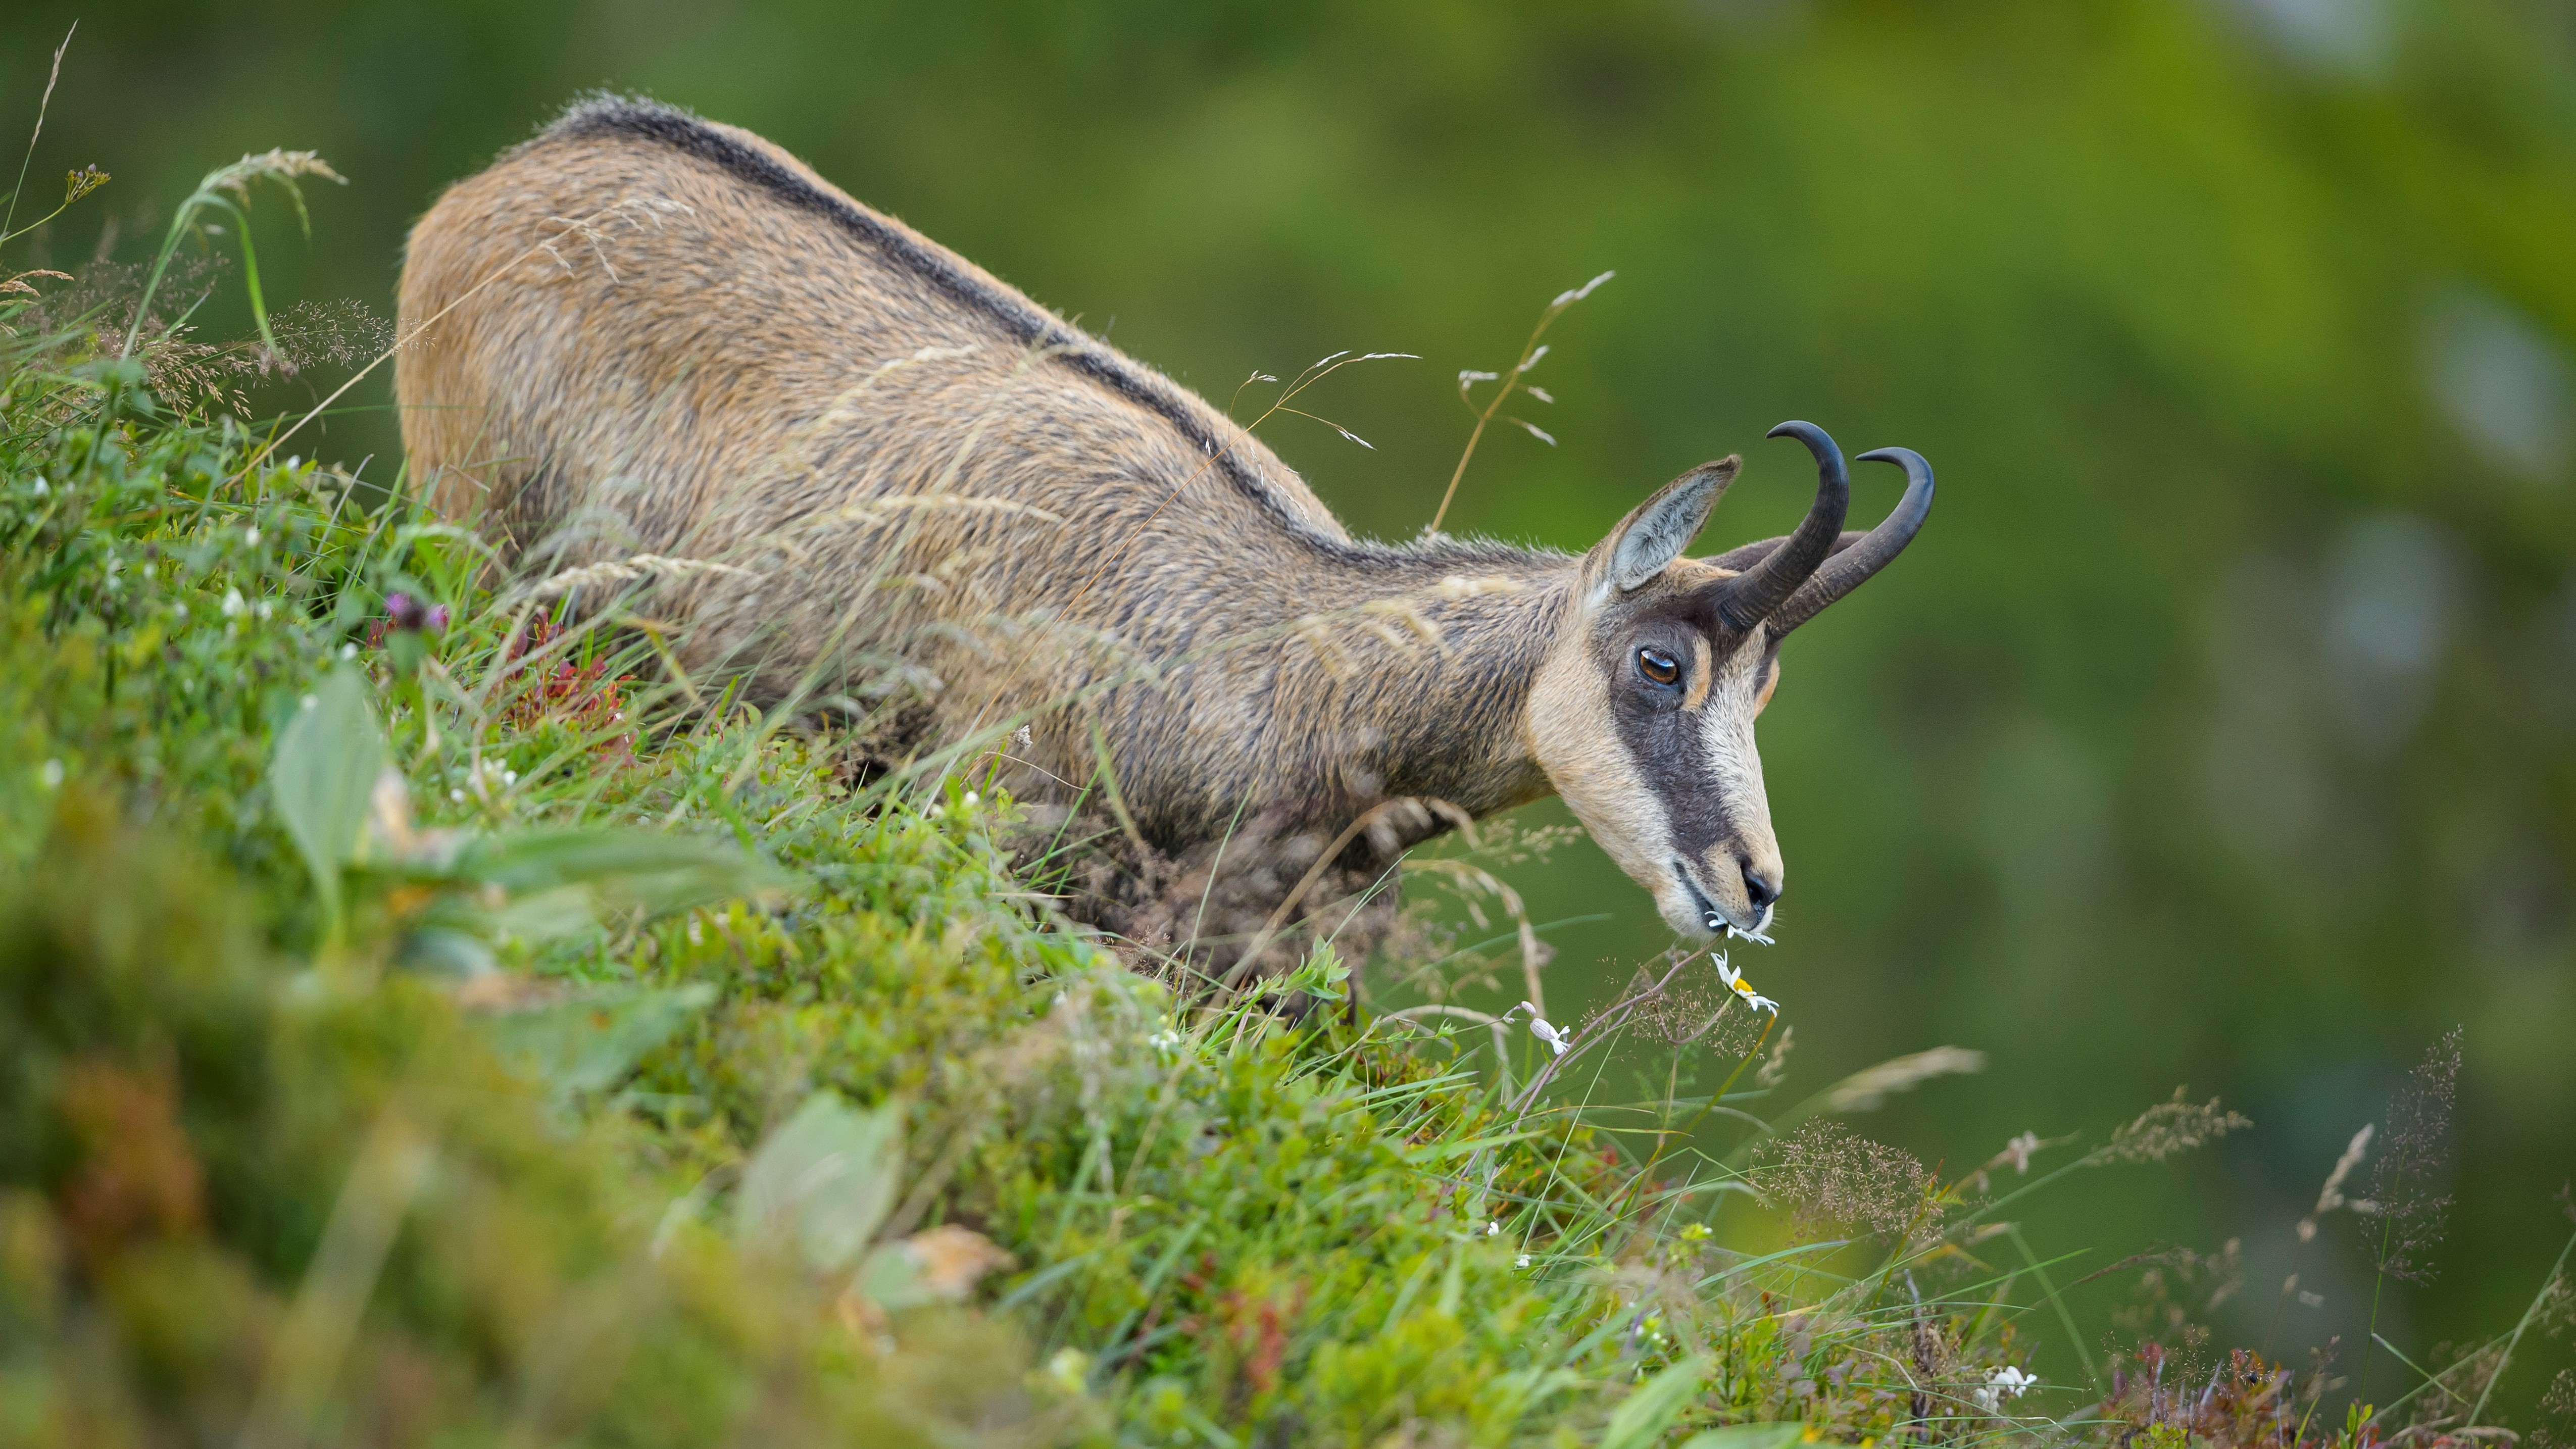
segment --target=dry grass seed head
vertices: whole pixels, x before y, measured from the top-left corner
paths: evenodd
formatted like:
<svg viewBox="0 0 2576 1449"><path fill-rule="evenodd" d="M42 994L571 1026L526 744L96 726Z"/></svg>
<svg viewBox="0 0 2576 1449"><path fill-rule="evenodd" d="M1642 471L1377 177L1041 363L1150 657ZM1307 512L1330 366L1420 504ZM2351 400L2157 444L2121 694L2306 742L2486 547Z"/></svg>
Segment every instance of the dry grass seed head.
<svg viewBox="0 0 2576 1449"><path fill-rule="evenodd" d="M1832 1112L1860 1112L1876 1110L1891 1095L1905 1092L1922 1083L1942 1076L1972 1074L1982 1071L1986 1058L1982 1052L1953 1046L1943 1046L1889 1060L1852 1075L1834 1087L1825 1100L1825 1110Z"/></svg>
<svg viewBox="0 0 2576 1449"><path fill-rule="evenodd" d="M1794 1046L1794 1025L1786 1025L1781 1028L1778 1038L1769 1049L1755 1075L1755 1086L1766 1089L1777 1087L1785 1081L1788 1058Z"/></svg>
<svg viewBox="0 0 2576 1449"><path fill-rule="evenodd" d="M2173 1098L2148 1109L2138 1117L2116 1129L2105 1151L2107 1160L2115 1162L2158 1162L2253 1125L2251 1120L2222 1107L2215 1097L2203 1105L2187 1101L2183 1087L2177 1087Z"/></svg>
<svg viewBox="0 0 2576 1449"><path fill-rule="evenodd" d="M2553 1378L2542 1400L2542 1408L2549 1414L2565 1419L2576 1420L2576 1368L2566 1368L2559 1371Z"/></svg>
<svg viewBox="0 0 2576 1449"><path fill-rule="evenodd" d="M742 576L749 571L714 560L679 558L646 553L619 560L602 562L560 571L501 601L504 607L526 601L551 598L587 586L661 579L681 579L711 575Z"/></svg>
<svg viewBox="0 0 2576 1449"><path fill-rule="evenodd" d="M1789 1137L1768 1142L1756 1153L1756 1182L1763 1192L1792 1209L1793 1221L1802 1233L1825 1227L1852 1227L1874 1232L1902 1232L1924 1212L1931 1176L1920 1160L1901 1150L1860 1136L1838 1121L1811 1121Z"/></svg>
<svg viewBox="0 0 2576 1449"><path fill-rule="evenodd" d="M147 307L144 297L150 265L94 260L73 274L43 273L66 282L26 305L13 324L20 334L50 339L50 350L69 361L115 354L129 330L139 337L130 359L142 367L147 389L165 405L184 412L208 407L246 417L252 408L245 389L252 382L297 375L305 367L345 365L390 335L391 326L359 302L302 302L273 318L274 348L255 337L229 343L201 341L196 328L179 322L215 291L235 265L228 253L185 249L171 256Z"/></svg>
<svg viewBox="0 0 2576 1449"><path fill-rule="evenodd" d="M1674 952L1638 969L1620 999L1642 999L1630 1020L1641 1032L1674 1048L1701 1041L1717 1058L1741 1057L1753 1049L1761 1034L1764 1021L1754 1012L1726 1014L1735 997L1710 970L1657 985L1672 974Z"/></svg>
<svg viewBox="0 0 2576 1449"><path fill-rule="evenodd" d="M2372 1212L2384 1220L2376 1246L2378 1268L2391 1276L2421 1285L2434 1277L2428 1254L2443 1239L2451 1197L2446 1189L2456 1155L2451 1130L2462 1051L2462 1030L2456 1027L2435 1042L2392 1099L2385 1146L2372 1175Z"/></svg>

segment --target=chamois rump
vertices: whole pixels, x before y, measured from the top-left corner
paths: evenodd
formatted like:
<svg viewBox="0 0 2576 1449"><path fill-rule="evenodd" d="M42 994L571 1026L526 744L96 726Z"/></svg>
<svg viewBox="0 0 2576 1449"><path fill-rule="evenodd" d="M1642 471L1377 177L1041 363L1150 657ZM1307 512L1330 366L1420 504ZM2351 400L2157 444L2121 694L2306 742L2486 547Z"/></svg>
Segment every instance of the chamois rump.
<svg viewBox="0 0 2576 1449"><path fill-rule="evenodd" d="M1934 479L1918 454L1880 449L1908 478L1902 501L1867 535L1841 531L1850 491L1842 454L1817 426L1780 424L1815 456L1820 486L1797 531L1702 560L1682 556L1739 467L1733 456L1683 472L1580 556L1434 535L1400 546L1355 539L1271 450L1219 411L899 222L861 205L766 139L652 102L596 97L441 196L411 232L400 284L397 390L406 450L443 512L475 519L518 569L557 571L654 555L650 613L670 623L683 668L737 674L757 699L809 706L836 696L860 709L909 690L903 749L994 743L1017 796L1064 809L1106 795L1124 833L1158 857L1096 882L1093 917L1137 937L1187 937L1227 841L1267 874L1233 918L1236 940L1297 905L1311 930L1344 930L1401 849L1451 824L1557 793L1682 936L1763 932L1786 881L1753 739L1786 635L1887 564L1924 523Z"/></svg>

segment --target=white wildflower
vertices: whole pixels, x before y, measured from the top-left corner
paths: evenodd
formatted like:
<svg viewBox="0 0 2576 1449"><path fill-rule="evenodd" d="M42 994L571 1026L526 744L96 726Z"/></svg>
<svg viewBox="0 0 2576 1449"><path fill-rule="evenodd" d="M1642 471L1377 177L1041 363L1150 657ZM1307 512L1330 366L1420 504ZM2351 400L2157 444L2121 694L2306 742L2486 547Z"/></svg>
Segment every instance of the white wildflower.
<svg viewBox="0 0 2576 1449"><path fill-rule="evenodd" d="M1531 1256L1527 1254L1520 1254L1516 1260L1515 1268L1526 1269L1531 1265Z"/></svg>
<svg viewBox="0 0 2576 1449"><path fill-rule="evenodd" d="M1550 1046L1554 1055L1562 1056L1572 1043L1573 1035L1572 1031L1561 1031L1541 1017L1534 1003L1524 1000L1511 1012L1505 1014L1505 1021L1521 1010L1530 1013L1530 1029L1533 1036Z"/></svg>
<svg viewBox="0 0 2576 1449"><path fill-rule="evenodd" d="M48 495L50 491L50 486L47 480L40 475L34 481L34 494L38 497L43 497Z"/></svg>
<svg viewBox="0 0 2576 1449"><path fill-rule="evenodd" d="M246 546L253 547L258 546L261 540L261 531L254 525L246 527L244 541Z"/></svg>
<svg viewBox="0 0 2576 1449"><path fill-rule="evenodd" d="M45 760L39 772L44 787L50 790L59 787L65 777L65 766L59 758Z"/></svg>
<svg viewBox="0 0 2576 1449"><path fill-rule="evenodd" d="M2001 1404L2015 1398L2040 1383L2039 1379L2015 1366L2008 1366L1993 1371L1985 1385L1972 1390L1971 1397L1981 1411L1995 1413Z"/></svg>
<svg viewBox="0 0 2576 1449"><path fill-rule="evenodd" d="M2011 1159L2017 1173L2026 1175L2031 1155L2045 1145L2035 1132L2026 1131L2007 1142L2003 1152Z"/></svg>
<svg viewBox="0 0 2576 1449"><path fill-rule="evenodd" d="M339 655L342 660L352 660L356 658L359 651L358 645L354 642L350 642L343 645Z"/></svg>
<svg viewBox="0 0 2576 1449"><path fill-rule="evenodd" d="M1486 1236L1490 1237L1498 1235L1502 1231L1498 1220L1488 1221L1486 1229Z"/></svg>
<svg viewBox="0 0 2576 1449"><path fill-rule="evenodd" d="M458 803L462 803L466 799L464 790L460 787L452 787L450 791L451 800Z"/></svg>
<svg viewBox="0 0 2576 1449"><path fill-rule="evenodd" d="M237 588L226 590L221 607L223 615L227 618L239 617L246 609L245 600Z"/></svg>
<svg viewBox="0 0 2576 1449"><path fill-rule="evenodd" d="M1767 1011L1777 1017L1780 1008L1776 1002L1755 992L1741 974L1732 969L1726 954L1712 952L1711 957L1722 982L1754 1010Z"/></svg>
<svg viewBox="0 0 2576 1449"><path fill-rule="evenodd" d="M1759 929L1751 930L1742 929L1713 915L1709 919L1711 925L1718 930L1722 937L1738 938L1765 946L1776 944L1774 939Z"/></svg>

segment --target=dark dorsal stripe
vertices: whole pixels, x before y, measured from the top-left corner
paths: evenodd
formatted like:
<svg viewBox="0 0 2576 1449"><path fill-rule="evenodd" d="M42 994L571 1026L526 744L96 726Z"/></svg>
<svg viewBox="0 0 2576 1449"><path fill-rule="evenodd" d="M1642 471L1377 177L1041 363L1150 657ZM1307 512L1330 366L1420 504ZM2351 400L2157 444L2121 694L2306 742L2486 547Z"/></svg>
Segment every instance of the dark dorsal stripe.
<svg viewBox="0 0 2576 1449"><path fill-rule="evenodd" d="M1270 483L1225 446L1172 388L1129 367L1120 358L1038 310L979 282L958 268L942 250L924 246L875 215L815 185L792 170L687 111L649 100L603 95L578 102L537 137L539 142L610 136L627 137L665 145L705 161L795 207L823 217L901 269L923 279L959 305L995 324L1015 342L1024 347L1058 349L1053 358L1170 424L1238 490L1296 538L1326 554L1354 563L1386 561L1388 550L1350 544L1319 532L1287 506Z"/></svg>

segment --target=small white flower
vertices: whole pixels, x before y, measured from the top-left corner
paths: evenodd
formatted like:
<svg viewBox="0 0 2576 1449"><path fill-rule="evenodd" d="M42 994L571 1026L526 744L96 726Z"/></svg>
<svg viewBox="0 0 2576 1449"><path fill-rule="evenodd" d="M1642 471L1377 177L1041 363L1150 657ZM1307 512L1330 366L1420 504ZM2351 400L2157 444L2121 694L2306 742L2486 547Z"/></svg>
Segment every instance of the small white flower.
<svg viewBox="0 0 2576 1449"><path fill-rule="evenodd" d="M1712 952L1711 958L1723 983L1754 1010L1768 1011L1776 1017L1780 1009L1776 1002L1755 992L1741 974L1734 970L1725 954Z"/></svg>
<svg viewBox="0 0 2576 1449"><path fill-rule="evenodd" d="M1501 1230L1498 1219L1487 1223L1486 1235L1490 1237L1498 1235Z"/></svg>
<svg viewBox="0 0 2576 1449"><path fill-rule="evenodd" d="M261 537L260 530L254 525L245 528L245 546L255 547L260 543Z"/></svg>
<svg viewBox="0 0 2576 1449"><path fill-rule="evenodd" d="M1995 1413L2001 1404L2015 1398L2041 1382L2036 1376L2024 1372L2016 1366L2007 1366L1991 1372L1986 1385L1972 1390L1971 1398L1983 1412Z"/></svg>
<svg viewBox="0 0 2576 1449"><path fill-rule="evenodd" d="M344 643L338 656L343 660L352 660L356 658L359 651L358 645L354 642Z"/></svg>
<svg viewBox="0 0 2576 1449"><path fill-rule="evenodd" d="M979 796L977 792L970 790L963 795L962 800L963 805L971 808L979 802Z"/></svg>
<svg viewBox="0 0 2576 1449"><path fill-rule="evenodd" d="M465 793L461 787L453 787L450 791L451 801L462 803L465 799Z"/></svg>
<svg viewBox="0 0 2576 1449"><path fill-rule="evenodd" d="M264 599L257 604L257 616L262 619L268 619L273 617L273 601Z"/></svg>
<svg viewBox="0 0 2576 1449"><path fill-rule="evenodd" d="M519 777L515 770L503 769L501 774L504 785L515 785Z"/></svg>
<svg viewBox="0 0 2576 1449"><path fill-rule="evenodd" d="M693 945L703 944L703 934L701 922L698 918L692 917L688 922L686 934L689 942Z"/></svg>
<svg viewBox="0 0 2576 1449"><path fill-rule="evenodd" d="M38 497L43 497L48 495L50 491L50 485L44 477L38 476L34 482L34 494Z"/></svg>
<svg viewBox="0 0 2576 1449"><path fill-rule="evenodd" d="M2031 1155L2043 1146L2042 1140L2038 1138L2035 1132L2026 1131L2007 1143L2004 1151L2012 1160L2017 1173L2026 1174Z"/></svg>
<svg viewBox="0 0 2576 1449"><path fill-rule="evenodd" d="M1537 1009L1533 1003L1524 1000L1515 1011L1526 1011L1530 1013L1530 1029L1533 1036L1550 1046L1554 1055L1562 1056L1572 1043L1573 1032L1567 1031L1562 1032L1537 1014ZM1506 1013L1507 1020L1512 1013Z"/></svg>
<svg viewBox="0 0 2576 1449"><path fill-rule="evenodd" d="M225 617L230 618L236 617L243 613L246 607L244 600L238 589L228 589L222 601L222 612Z"/></svg>
<svg viewBox="0 0 2576 1449"><path fill-rule="evenodd" d="M1527 1254L1520 1254L1516 1260L1515 1268L1527 1269L1531 1263L1531 1256Z"/></svg>
<svg viewBox="0 0 2576 1449"><path fill-rule="evenodd" d="M46 789L58 788L65 777L65 767L59 758L46 760L38 773Z"/></svg>

